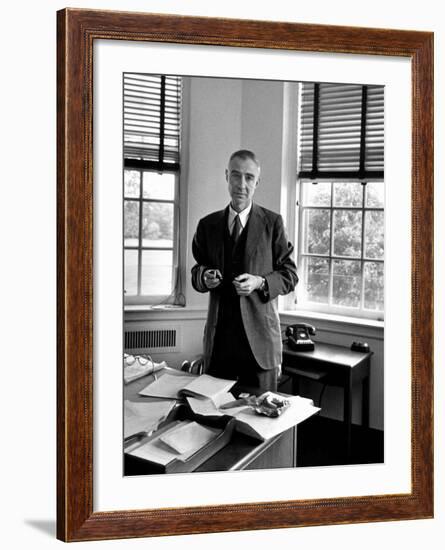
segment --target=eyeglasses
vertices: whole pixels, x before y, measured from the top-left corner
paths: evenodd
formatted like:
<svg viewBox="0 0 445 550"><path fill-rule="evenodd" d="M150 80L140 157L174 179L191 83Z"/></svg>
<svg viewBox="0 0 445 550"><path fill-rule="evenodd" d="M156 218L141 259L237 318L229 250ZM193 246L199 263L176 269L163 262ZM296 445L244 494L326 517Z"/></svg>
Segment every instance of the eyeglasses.
<svg viewBox="0 0 445 550"><path fill-rule="evenodd" d="M136 361L141 365L145 365L149 362L153 363L152 357L146 354L137 355L133 355L125 353L124 353L124 362L126 366L130 366L134 364Z"/></svg>

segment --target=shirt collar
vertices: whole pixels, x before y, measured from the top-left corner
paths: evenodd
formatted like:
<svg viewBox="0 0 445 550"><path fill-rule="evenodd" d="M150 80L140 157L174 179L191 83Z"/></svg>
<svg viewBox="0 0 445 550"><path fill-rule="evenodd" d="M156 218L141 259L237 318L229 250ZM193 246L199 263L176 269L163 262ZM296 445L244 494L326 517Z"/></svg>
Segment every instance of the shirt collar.
<svg viewBox="0 0 445 550"><path fill-rule="evenodd" d="M252 206L252 202L251 202L248 207L247 207L242 211L238 213L232 207L230 203L229 207L228 224L230 230L234 222L236 215L239 215L240 220L242 227L243 228L244 228L247 222Z"/></svg>

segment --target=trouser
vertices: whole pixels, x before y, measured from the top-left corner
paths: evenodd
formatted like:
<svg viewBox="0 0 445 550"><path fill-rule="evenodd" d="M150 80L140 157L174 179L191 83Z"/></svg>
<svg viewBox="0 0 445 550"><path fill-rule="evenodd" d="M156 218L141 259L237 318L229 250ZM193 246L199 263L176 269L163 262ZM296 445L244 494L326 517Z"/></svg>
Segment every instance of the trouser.
<svg viewBox="0 0 445 550"><path fill-rule="evenodd" d="M242 320L238 296L229 296L221 302L212 355L209 367L208 373L216 377L237 380L237 389L259 394L268 390L276 392L278 368L264 369L259 366L253 354L245 332Z"/></svg>

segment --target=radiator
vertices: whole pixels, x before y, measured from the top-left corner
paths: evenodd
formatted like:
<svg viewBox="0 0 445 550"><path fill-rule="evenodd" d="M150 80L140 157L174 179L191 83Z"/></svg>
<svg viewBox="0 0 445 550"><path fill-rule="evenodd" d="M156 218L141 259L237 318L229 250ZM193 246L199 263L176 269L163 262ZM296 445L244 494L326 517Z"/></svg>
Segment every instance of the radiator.
<svg viewBox="0 0 445 550"><path fill-rule="evenodd" d="M126 352L137 353L177 352L181 350L180 339L181 334L180 327L169 327L167 328L153 328L141 330L126 330L124 334L124 348Z"/></svg>

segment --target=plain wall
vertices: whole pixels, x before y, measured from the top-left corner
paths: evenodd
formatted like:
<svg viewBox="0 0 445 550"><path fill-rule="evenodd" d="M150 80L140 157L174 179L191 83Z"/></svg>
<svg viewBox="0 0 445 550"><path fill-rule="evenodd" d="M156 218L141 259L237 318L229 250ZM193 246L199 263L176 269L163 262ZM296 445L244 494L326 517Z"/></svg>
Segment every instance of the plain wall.
<svg viewBox="0 0 445 550"><path fill-rule="evenodd" d="M244 80L242 91L242 104L241 137L242 147L254 151L260 160L261 166L260 182L256 191L254 199L259 204L276 212L280 212L280 205L282 174L281 169L283 114L283 82Z"/></svg>

